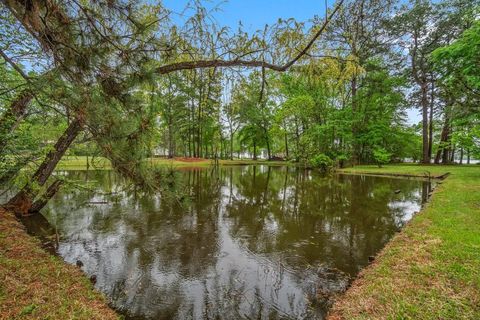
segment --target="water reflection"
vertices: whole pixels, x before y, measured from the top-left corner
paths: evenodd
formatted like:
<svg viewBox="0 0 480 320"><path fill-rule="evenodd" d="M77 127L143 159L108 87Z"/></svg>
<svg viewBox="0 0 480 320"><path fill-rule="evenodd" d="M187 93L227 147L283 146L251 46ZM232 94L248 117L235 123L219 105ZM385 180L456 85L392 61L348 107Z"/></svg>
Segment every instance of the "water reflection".
<svg viewBox="0 0 480 320"><path fill-rule="evenodd" d="M214 169L194 169L181 171L179 175L185 192L190 194L190 200L185 204L157 196L139 197L122 189L122 180L109 171L63 172L69 177L94 186L94 191L76 191L58 195L51 203L45 213L48 219L61 233L58 252L69 262L83 261L86 273L97 275L97 287L112 299L114 306L133 319L322 319L328 307L328 296L344 285L346 275L355 276L368 262L368 257L375 254L419 209L430 188L427 182L376 177L339 175L327 178L308 171L288 167L245 166Z"/></svg>

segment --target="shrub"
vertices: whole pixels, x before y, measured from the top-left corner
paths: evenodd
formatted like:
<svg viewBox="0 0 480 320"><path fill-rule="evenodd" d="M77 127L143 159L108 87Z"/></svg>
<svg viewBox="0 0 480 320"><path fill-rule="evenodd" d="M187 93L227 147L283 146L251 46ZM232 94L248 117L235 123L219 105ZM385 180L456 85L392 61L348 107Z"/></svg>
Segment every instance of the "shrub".
<svg viewBox="0 0 480 320"><path fill-rule="evenodd" d="M324 154L319 154L315 156L310 160L310 165L311 163L312 167L320 169L322 172L326 172L331 168L333 164L333 160L331 158Z"/></svg>
<svg viewBox="0 0 480 320"><path fill-rule="evenodd" d="M373 156L376 162L379 167L382 167L382 165L387 163L390 162L391 154L388 152L383 148L378 148L373 151Z"/></svg>
<svg viewBox="0 0 480 320"><path fill-rule="evenodd" d="M345 154L339 154L336 158L336 159L338 163L338 165L340 168L344 168L345 166L345 161L346 163L349 159L349 157Z"/></svg>

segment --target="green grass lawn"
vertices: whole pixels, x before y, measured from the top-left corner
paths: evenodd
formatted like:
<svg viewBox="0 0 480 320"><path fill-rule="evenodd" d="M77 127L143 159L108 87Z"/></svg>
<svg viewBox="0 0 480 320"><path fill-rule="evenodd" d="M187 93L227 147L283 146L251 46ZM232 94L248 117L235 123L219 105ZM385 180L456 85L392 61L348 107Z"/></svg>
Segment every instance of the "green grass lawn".
<svg viewBox="0 0 480 320"><path fill-rule="evenodd" d="M424 176L427 170L432 175L441 175L447 172L452 173L436 189L428 204L384 249L378 256L373 264L366 268L345 295L338 299L330 314L330 319L480 319L480 165L452 166L389 165L382 168L371 166L359 166L352 169L346 169L342 172L385 174L408 174Z"/></svg>

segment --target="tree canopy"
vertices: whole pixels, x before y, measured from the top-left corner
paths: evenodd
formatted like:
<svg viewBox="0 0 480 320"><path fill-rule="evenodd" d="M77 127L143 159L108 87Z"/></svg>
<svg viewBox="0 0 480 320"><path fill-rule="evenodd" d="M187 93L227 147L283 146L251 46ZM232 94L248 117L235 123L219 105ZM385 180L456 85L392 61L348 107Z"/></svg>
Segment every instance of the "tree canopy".
<svg viewBox="0 0 480 320"><path fill-rule="evenodd" d="M400 1L356 0L337 1L322 17L315 16L308 22L281 20L254 33L218 26L199 0L192 2L193 12L182 25L174 21L171 11L160 3L148 1L40 1L2 0L0 47L2 84L0 90L1 181L22 190L8 203L19 211L27 212L35 200L60 186L51 174L64 154L107 157L115 169L143 190L158 189L162 176L145 159L155 156L209 158L259 157L292 161L308 166L415 161L445 163L468 161L479 154L479 42L478 1L448 0L437 2L425 0ZM413 109L421 110L422 118L418 124L408 120L407 112Z"/></svg>

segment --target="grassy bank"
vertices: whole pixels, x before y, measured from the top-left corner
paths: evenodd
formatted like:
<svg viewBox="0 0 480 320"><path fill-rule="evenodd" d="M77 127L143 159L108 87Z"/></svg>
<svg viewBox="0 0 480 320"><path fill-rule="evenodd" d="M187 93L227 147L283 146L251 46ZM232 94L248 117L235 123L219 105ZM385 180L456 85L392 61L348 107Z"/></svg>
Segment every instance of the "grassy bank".
<svg viewBox="0 0 480 320"><path fill-rule="evenodd" d="M403 174L424 176L426 171L433 175L441 175L449 171L451 175L438 186L428 204L384 249L378 256L373 264L363 270L346 294L338 299L329 315L331 319L480 319L480 166L435 166L394 165L381 168L370 166L363 166L344 170L344 172L360 173Z"/></svg>
<svg viewBox="0 0 480 320"><path fill-rule="evenodd" d="M26 234L21 224L10 214L0 208L0 319L119 319L118 315L107 306L105 298L99 293L94 290L90 282L77 267L65 264L59 257L53 256L42 249L38 240Z"/></svg>
<svg viewBox="0 0 480 320"><path fill-rule="evenodd" d="M214 161L210 159L200 159L178 158L173 159L161 158L148 158L146 161L153 165L172 167L206 167L214 164ZM85 170L87 167L87 156L67 156L61 160L57 167L58 170ZM242 165L257 164L280 165L293 165L292 163L284 161L250 160L242 160L239 159L235 160L220 160L218 161L220 165ZM96 158L88 157L89 169L111 169L111 165L108 159L101 157L94 157Z"/></svg>

